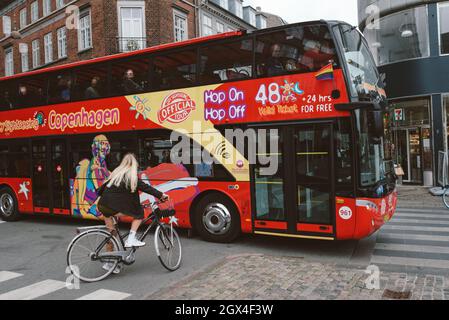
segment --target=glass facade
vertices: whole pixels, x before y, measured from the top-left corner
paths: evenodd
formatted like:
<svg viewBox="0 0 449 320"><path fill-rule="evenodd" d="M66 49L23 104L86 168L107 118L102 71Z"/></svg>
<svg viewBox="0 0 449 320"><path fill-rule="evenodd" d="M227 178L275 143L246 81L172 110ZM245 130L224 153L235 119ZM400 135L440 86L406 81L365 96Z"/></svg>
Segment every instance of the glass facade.
<svg viewBox="0 0 449 320"><path fill-rule="evenodd" d="M439 4L439 18L440 38L440 50L441 54L449 54L449 2L444 2L446 3Z"/></svg>
<svg viewBox="0 0 449 320"><path fill-rule="evenodd" d="M428 57L430 52L429 45L429 30L427 6L421 6L382 17L379 21L379 28L365 28L364 33L377 64L382 65L408 59Z"/></svg>
<svg viewBox="0 0 449 320"><path fill-rule="evenodd" d="M393 135L393 151L395 163L401 165L404 172L403 181L407 183L433 185L433 162L432 133L430 115L430 99L426 98L418 98L409 100L395 101L391 102L390 107L390 111Z"/></svg>

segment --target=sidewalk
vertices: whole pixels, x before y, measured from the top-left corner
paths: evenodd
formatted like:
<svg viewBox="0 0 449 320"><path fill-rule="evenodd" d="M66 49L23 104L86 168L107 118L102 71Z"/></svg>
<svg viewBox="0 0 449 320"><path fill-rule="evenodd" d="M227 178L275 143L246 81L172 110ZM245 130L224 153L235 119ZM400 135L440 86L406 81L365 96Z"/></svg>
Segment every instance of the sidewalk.
<svg viewBox="0 0 449 320"><path fill-rule="evenodd" d="M410 275L399 273L380 272L380 289L369 290L366 286L366 282L370 276L365 270L350 266L309 262L297 258L268 256L264 255L240 255L226 258L220 263L205 269L181 281L173 286L148 296L145 299L214 300L342 300L350 299L357 300L407 299L416 300L449 300L449 277L429 275Z"/></svg>
<svg viewBox="0 0 449 320"><path fill-rule="evenodd" d="M429 193L429 187L413 186L397 186L399 198L398 207L409 208L416 208L414 207L423 208L434 208L445 209L442 198L441 196L434 196Z"/></svg>

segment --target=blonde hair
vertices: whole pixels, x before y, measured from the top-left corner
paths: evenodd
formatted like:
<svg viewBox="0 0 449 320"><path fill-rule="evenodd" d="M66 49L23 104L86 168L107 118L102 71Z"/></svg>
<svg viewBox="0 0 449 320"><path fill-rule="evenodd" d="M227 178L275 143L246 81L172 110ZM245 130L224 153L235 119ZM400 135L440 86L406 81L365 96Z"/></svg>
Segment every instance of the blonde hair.
<svg viewBox="0 0 449 320"><path fill-rule="evenodd" d="M138 182L138 162L133 154L126 154L121 163L111 174L106 183L108 187L114 186L119 187L123 183L125 183L126 187L131 189L132 193L136 191Z"/></svg>

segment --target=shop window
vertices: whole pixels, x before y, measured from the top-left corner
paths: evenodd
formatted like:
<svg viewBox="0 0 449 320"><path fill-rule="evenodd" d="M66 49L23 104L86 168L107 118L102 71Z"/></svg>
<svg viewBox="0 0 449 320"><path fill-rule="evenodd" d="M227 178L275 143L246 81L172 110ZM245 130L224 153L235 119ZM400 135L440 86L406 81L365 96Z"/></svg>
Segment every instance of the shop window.
<svg viewBox="0 0 449 320"><path fill-rule="evenodd" d="M396 13L380 18L379 22L380 28L365 28L364 33L377 64L382 65L408 59L427 57L429 56L429 28L427 6L422 6Z"/></svg>
<svg viewBox="0 0 449 320"><path fill-rule="evenodd" d="M253 39L246 39L215 45L209 45L206 47L200 49L201 78L200 79L202 84L217 83L224 81L245 79L253 77L252 63L253 65Z"/></svg>

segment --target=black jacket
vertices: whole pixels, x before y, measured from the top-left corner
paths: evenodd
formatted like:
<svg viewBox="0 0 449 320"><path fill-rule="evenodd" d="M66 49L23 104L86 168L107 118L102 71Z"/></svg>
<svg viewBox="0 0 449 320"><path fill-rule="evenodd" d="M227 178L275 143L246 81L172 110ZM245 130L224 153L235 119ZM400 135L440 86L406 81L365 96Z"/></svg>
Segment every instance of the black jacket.
<svg viewBox="0 0 449 320"><path fill-rule="evenodd" d="M137 190L133 192L123 184L119 187L112 185L109 189L106 182L96 191L101 197L98 204L99 206L103 206L118 212L138 218L142 218L144 214L143 208L141 206L139 196L139 191L152 195L159 199L163 196L163 193L145 183L139 179L138 181Z"/></svg>

